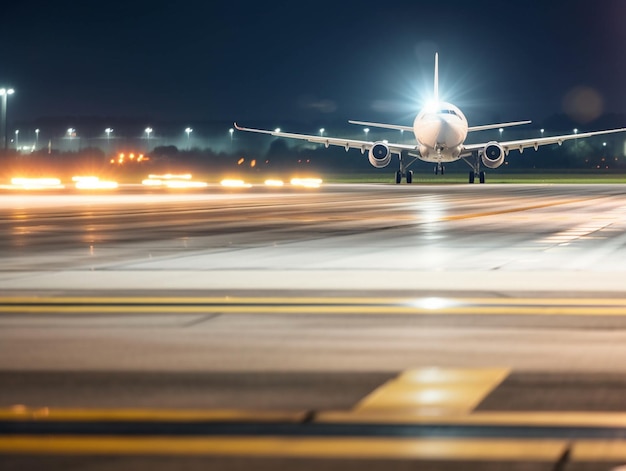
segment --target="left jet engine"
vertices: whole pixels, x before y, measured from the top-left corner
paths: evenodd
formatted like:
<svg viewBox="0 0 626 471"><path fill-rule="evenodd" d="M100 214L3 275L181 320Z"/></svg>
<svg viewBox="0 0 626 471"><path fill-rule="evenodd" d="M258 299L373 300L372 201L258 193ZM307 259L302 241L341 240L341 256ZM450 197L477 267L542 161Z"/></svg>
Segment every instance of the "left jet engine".
<svg viewBox="0 0 626 471"><path fill-rule="evenodd" d="M505 156L505 152L501 145L494 141L490 141L485 147L483 151L481 159L483 164L487 167L491 169L499 168L504 162Z"/></svg>
<svg viewBox="0 0 626 471"><path fill-rule="evenodd" d="M368 155L369 162L376 168L382 168L387 166L391 161L392 154L387 144L380 142L376 142L370 149Z"/></svg>

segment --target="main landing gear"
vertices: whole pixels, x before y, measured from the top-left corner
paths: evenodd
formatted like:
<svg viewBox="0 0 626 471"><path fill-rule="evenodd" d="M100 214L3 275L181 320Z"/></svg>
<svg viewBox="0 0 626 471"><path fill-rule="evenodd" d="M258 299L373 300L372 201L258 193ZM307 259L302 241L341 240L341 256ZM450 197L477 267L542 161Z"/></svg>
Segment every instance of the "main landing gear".
<svg viewBox="0 0 626 471"><path fill-rule="evenodd" d="M440 162L438 162L434 169L435 176L436 175L440 174L443 175L445 174L445 169L444 165Z"/></svg>
<svg viewBox="0 0 626 471"><path fill-rule="evenodd" d="M469 178L468 180L470 184L476 183L475 182L476 177L478 177L479 183L484 184L485 182L485 172L480 170L480 159L477 153L468 158L462 158L472 169L469 173Z"/></svg>
<svg viewBox="0 0 626 471"><path fill-rule="evenodd" d="M406 183L410 185L413 181L413 171L407 168L414 163L417 159L415 156L410 162L406 163L405 162L402 155L399 155L399 162L400 166L399 170L395 174L395 180L396 184L400 184L402 181L402 177L406 178Z"/></svg>
<svg viewBox="0 0 626 471"><path fill-rule="evenodd" d="M400 184L402 180L403 176L406 177L406 182L407 184L411 184L413 180L413 171L409 170L405 171L407 172L398 171L396 172L395 177L396 184Z"/></svg>

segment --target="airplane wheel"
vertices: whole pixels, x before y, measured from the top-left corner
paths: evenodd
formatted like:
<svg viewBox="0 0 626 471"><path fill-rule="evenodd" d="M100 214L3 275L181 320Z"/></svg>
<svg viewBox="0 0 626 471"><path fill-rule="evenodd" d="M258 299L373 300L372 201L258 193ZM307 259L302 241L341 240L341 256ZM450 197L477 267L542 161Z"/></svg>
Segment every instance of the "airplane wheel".
<svg viewBox="0 0 626 471"><path fill-rule="evenodd" d="M472 184L475 182L475 173L474 171L470 171L469 174L469 183Z"/></svg>
<svg viewBox="0 0 626 471"><path fill-rule="evenodd" d="M434 174L437 175L438 175L439 171L439 170L438 166L435 166L434 169Z"/></svg>
<svg viewBox="0 0 626 471"><path fill-rule="evenodd" d="M413 171L407 171L406 174L406 182L407 184L411 184L413 180Z"/></svg>
<svg viewBox="0 0 626 471"><path fill-rule="evenodd" d="M485 182L485 172L483 171L482 170L479 174L479 180L481 184L484 184Z"/></svg>
<svg viewBox="0 0 626 471"><path fill-rule="evenodd" d="M445 173L445 166L441 166L441 175L444 175Z"/></svg>
<svg viewBox="0 0 626 471"><path fill-rule="evenodd" d="M398 171L397 170L395 180L396 184L400 184L402 179L402 172Z"/></svg>

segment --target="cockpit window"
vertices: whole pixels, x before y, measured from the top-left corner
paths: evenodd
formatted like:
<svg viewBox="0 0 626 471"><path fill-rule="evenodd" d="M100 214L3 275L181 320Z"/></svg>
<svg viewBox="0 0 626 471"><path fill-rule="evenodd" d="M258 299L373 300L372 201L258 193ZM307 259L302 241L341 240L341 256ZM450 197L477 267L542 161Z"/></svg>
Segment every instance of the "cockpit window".
<svg viewBox="0 0 626 471"><path fill-rule="evenodd" d="M438 114L452 114L450 115L458 116L458 115L454 110L450 109L440 109L438 112Z"/></svg>

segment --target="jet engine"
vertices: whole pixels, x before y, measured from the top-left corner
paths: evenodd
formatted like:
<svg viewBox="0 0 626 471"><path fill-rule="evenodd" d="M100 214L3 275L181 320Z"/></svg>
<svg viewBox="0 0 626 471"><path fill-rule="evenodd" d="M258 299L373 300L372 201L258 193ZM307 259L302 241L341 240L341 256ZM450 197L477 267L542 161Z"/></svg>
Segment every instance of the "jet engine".
<svg viewBox="0 0 626 471"><path fill-rule="evenodd" d="M500 166L504 163L505 156L505 152L501 145L494 141L490 141L492 142L487 143L483 151L481 158L484 165L488 168L492 169L496 168Z"/></svg>
<svg viewBox="0 0 626 471"><path fill-rule="evenodd" d="M387 166L391 161L392 154L387 144L380 142L376 142L370 149L368 154L369 162L376 168L382 168Z"/></svg>

